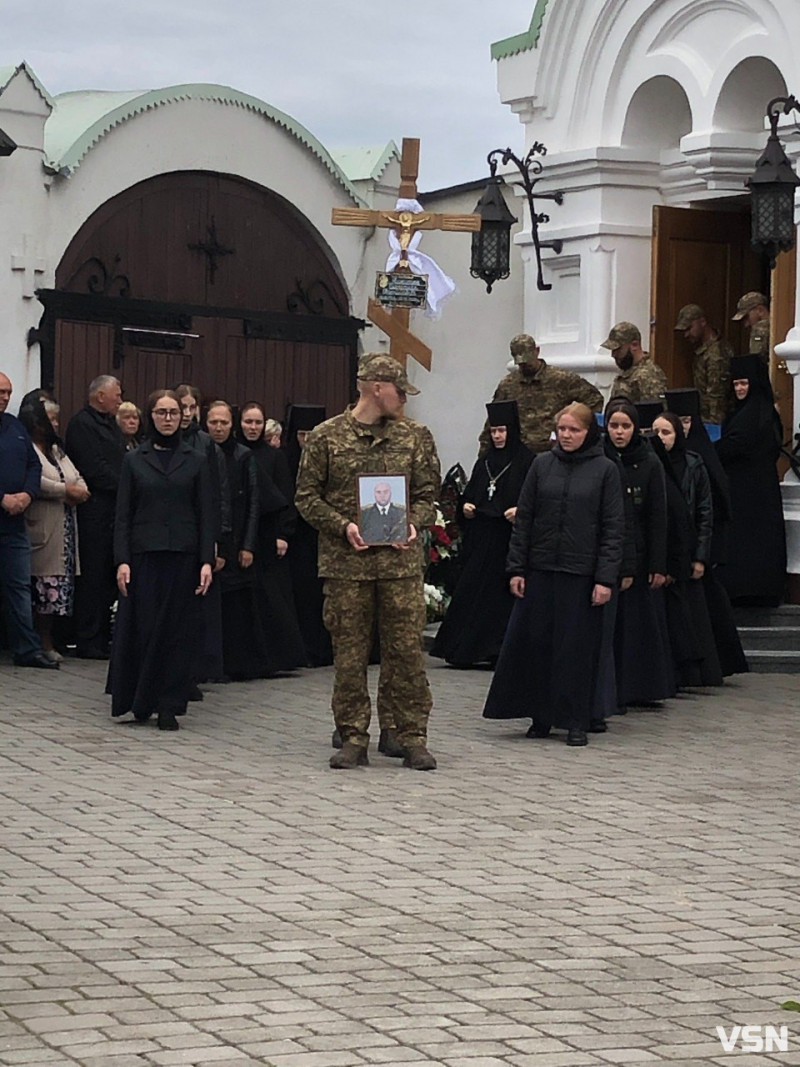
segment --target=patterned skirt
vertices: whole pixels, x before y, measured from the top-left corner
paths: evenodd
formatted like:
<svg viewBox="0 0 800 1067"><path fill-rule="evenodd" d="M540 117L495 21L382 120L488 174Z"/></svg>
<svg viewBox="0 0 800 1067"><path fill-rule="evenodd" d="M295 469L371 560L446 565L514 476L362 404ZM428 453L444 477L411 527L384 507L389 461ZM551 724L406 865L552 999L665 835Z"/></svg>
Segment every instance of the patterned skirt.
<svg viewBox="0 0 800 1067"><path fill-rule="evenodd" d="M65 505L64 530L64 573L59 575L32 576L31 580L33 609L36 614L50 614L64 616L71 616L73 612L76 560L76 537L74 513L71 506Z"/></svg>

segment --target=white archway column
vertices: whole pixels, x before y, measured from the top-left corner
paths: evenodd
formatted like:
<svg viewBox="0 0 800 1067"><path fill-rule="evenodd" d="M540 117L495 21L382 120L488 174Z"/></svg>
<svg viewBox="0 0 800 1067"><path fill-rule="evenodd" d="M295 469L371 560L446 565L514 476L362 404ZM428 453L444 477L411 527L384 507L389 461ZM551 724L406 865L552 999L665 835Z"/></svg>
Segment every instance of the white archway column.
<svg viewBox="0 0 800 1067"><path fill-rule="evenodd" d="M792 575L800 575L800 481L790 467L781 483L787 547L787 572ZM785 340L775 346L776 355L785 362L788 373L792 375L793 387L793 425L795 432L800 418L800 282L796 290L795 315L795 324L789 332ZM796 194L795 205L795 220L798 225L796 240L800 248L800 194ZM791 153L795 163L797 152Z"/></svg>

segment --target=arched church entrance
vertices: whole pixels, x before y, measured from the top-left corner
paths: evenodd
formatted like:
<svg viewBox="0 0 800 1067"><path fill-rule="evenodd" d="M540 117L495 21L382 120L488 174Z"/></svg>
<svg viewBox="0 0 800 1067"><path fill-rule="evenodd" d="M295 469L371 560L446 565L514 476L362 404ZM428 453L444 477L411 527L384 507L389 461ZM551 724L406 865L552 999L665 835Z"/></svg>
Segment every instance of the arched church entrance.
<svg viewBox="0 0 800 1067"><path fill-rule="evenodd" d="M87 383L98 374L111 373L120 378L126 398L141 404L152 389L188 381L198 386L207 399L224 398L235 405L254 398L280 419L288 403L305 401L325 405L330 415L341 410L352 397L361 321L348 315L349 297L330 254L302 215L288 202L265 189L235 177L204 172L181 172L161 175L138 184L106 202L83 225L68 246L56 271L56 289L38 292L45 309L38 333L42 354L42 385L55 390L66 418L84 403Z"/></svg>

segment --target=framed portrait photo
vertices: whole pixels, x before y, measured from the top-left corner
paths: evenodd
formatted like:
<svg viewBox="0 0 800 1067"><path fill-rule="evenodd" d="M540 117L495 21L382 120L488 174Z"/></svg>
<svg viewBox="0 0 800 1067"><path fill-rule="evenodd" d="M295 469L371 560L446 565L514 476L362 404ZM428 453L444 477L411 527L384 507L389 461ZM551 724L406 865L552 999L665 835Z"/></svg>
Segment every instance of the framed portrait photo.
<svg viewBox="0 0 800 1067"><path fill-rule="evenodd" d="M409 538L408 501L408 476L400 474L365 474L357 476L358 523L359 531L364 542L371 545L405 544Z"/></svg>

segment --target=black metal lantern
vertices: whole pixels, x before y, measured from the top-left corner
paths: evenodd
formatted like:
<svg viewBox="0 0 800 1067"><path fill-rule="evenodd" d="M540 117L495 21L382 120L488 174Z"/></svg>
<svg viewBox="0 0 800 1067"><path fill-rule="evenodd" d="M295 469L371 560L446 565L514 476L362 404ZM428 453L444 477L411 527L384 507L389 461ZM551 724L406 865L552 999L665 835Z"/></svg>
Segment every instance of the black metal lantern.
<svg viewBox="0 0 800 1067"><path fill-rule="evenodd" d="M792 110L800 110L800 104L794 96L774 98L768 105L767 112L771 127L771 132L764 151L757 162L755 172L746 183L751 192L751 242L754 250L768 256L771 268L774 268L777 255L780 251L789 251L794 247L795 239L794 204L796 187L800 184L800 179L786 156L777 134L780 110L786 115Z"/></svg>
<svg viewBox="0 0 800 1067"><path fill-rule="evenodd" d="M473 235L471 273L474 277L483 279L487 285L487 292L491 292L494 281L509 277L510 245L510 227L516 220L507 207L500 188L502 178L497 178L498 156L504 166L513 161L519 173L522 187L525 193L530 211L532 236L538 267L537 284L538 290L550 290L552 285L544 282L541 255L542 248L552 248L559 255L564 244L560 241L541 242L539 237L538 226L549 221L549 215L537 212L534 203L534 187L544 166L536 156L546 154L546 146L536 141L522 161L509 148L492 150L487 157L491 176L483 195L476 208L483 220L482 230ZM537 194L542 199L550 199L560 205L563 201L563 191Z"/></svg>
<svg viewBox="0 0 800 1067"><path fill-rule="evenodd" d="M471 267L470 272L473 277L481 279L486 283L487 293L491 293L494 282L510 277L510 237L511 227L517 220L508 207L500 187L504 181L493 173L475 209L482 219L481 229L472 234Z"/></svg>

